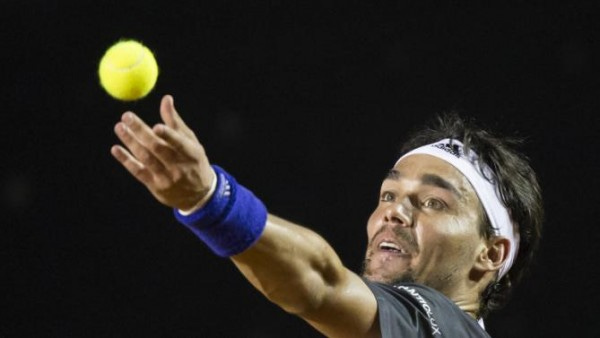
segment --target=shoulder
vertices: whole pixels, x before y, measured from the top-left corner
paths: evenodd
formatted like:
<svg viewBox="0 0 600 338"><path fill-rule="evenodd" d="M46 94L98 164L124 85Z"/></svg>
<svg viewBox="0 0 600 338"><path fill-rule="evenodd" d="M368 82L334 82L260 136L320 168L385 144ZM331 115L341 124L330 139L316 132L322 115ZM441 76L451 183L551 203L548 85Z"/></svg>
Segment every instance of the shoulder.
<svg viewBox="0 0 600 338"><path fill-rule="evenodd" d="M431 288L419 284L407 283L391 285L365 281L377 299L379 322L383 337L408 336L431 336L490 337L480 326L476 321L461 310L456 304L439 292Z"/></svg>

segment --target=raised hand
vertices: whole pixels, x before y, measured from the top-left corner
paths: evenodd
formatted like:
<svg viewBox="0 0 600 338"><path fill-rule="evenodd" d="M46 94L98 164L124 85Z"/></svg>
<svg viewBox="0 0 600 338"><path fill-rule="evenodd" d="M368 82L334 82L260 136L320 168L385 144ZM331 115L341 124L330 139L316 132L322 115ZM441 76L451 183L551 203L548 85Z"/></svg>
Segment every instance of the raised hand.
<svg viewBox="0 0 600 338"><path fill-rule="evenodd" d="M158 201L167 206L183 210L189 210L201 206L208 198L215 178L215 174L209 163L203 147L192 130L185 123L175 109L172 96L166 94L161 101L160 114L163 123L157 124L151 128L133 112L125 112L114 128L116 134L124 146L114 145L111 149L112 154L136 179L143 183Z"/></svg>

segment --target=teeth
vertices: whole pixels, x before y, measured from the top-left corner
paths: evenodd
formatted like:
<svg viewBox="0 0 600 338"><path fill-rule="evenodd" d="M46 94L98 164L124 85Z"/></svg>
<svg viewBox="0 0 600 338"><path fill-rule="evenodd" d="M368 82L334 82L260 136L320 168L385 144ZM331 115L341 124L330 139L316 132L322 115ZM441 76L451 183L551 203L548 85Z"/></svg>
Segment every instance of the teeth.
<svg viewBox="0 0 600 338"><path fill-rule="evenodd" d="M386 250L392 249L398 251L402 251L400 247L395 244L390 242L385 242L385 241L379 244L379 246L380 249L388 249Z"/></svg>

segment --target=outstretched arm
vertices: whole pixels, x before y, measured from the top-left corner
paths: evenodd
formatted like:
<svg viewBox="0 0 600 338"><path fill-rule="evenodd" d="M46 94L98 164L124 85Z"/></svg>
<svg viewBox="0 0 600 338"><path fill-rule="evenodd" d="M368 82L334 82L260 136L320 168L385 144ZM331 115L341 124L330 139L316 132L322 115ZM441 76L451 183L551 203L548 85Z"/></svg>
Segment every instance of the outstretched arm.
<svg viewBox="0 0 600 338"><path fill-rule="evenodd" d="M322 333L329 336L351 337L378 336L377 309L375 297L358 275L344 267L337 255L325 240L314 232L275 216L269 215L264 231L256 243L246 250L230 258L251 283L270 300L289 312L298 315ZM124 113L122 119L115 127L115 131L124 146L114 145L110 152L133 176L146 186L159 202L167 206L181 210L199 209L209 199L215 178L215 174L209 163L202 146L193 132L183 121L175 110L172 97L167 95L161 102L160 112L163 123L150 127L132 112Z"/></svg>
<svg viewBox="0 0 600 338"><path fill-rule="evenodd" d="M299 316L325 335L333 337L363 337L378 336L379 328L376 320L377 308L375 297L358 275L345 268L337 255L326 241L316 233L304 227L299 226L270 214L263 234L255 245L238 255L232 257L233 262L249 281L270 300L289 312Z"/></svg>

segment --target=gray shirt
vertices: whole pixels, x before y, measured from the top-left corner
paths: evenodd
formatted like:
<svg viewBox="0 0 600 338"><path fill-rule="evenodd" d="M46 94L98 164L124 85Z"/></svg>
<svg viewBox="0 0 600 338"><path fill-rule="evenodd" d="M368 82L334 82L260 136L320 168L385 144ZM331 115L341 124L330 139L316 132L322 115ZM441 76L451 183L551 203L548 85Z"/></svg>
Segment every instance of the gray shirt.
<svg viewBox="0 0 600 338"><path fill-rule="evenodd" d="M431 288L419 284L409 283L389 285L364 280L375 296L377 301L379 322L383 338L400 337L458 337L462 338L475 337L490 337L488 333L479 325L477 321L464 312L453 302L441 293Z"/></svg>

